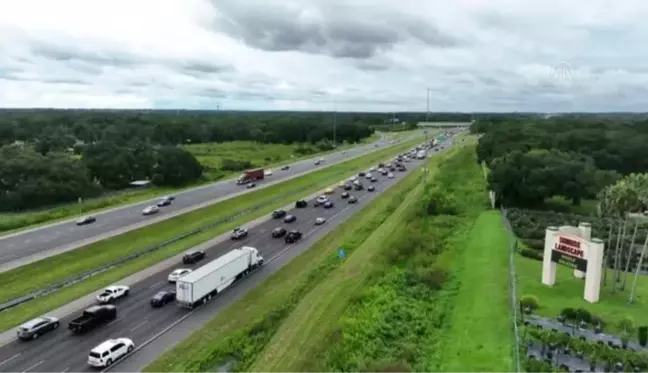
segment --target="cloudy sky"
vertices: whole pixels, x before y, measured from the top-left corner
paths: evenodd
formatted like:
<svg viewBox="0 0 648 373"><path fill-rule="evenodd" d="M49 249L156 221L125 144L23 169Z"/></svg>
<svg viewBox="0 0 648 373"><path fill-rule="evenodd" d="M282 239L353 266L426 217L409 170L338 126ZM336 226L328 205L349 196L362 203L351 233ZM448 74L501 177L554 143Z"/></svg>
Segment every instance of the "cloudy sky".
<svg viewBox="0 0 648 373"><path fill-rule="evenodd" d="M646 57L648 2L635 0L344 0L1 0L0 5L0 107L276 109L401 111L425 111L428 88L431 111L645 111L648 100L648 61Z"/></svg>

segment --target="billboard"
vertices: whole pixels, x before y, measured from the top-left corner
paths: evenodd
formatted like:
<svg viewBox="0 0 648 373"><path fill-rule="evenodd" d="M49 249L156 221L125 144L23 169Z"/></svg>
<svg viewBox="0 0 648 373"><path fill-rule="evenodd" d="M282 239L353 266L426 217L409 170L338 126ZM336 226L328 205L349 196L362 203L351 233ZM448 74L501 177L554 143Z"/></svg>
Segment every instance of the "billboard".
<svg viewBox="0 0 648 373"><path fill-rule="evenodd" d="M551 253L551 261L555 263L567 266L583 272L587 272L587 261L586 257L587 247L587 243L583 238L559 233L555 235L554 247Z"/></svg>

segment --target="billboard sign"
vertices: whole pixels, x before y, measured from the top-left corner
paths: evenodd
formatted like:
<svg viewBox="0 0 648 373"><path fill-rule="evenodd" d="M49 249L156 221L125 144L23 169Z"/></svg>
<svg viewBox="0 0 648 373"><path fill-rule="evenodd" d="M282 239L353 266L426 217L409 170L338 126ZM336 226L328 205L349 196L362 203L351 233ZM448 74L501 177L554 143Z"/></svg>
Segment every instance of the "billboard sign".
<svg viewBox="0 0 648 373"><path fill-rule="evenodd" d="M586 241L579 237L560 234L556 234L554 245L551 255L551 261L563 265L576 269L585 273L587 269L587 262L586 255L587 245Z"/></svg>

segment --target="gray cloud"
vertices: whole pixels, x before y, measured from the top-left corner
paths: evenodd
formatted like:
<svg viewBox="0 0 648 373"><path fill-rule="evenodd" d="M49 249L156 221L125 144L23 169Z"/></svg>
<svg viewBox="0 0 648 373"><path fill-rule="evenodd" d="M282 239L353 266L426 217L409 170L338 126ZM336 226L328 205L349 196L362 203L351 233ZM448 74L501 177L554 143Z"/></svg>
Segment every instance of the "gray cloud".
<svg viewBox="0 0 648 373"><path fill-rule="evenodd" d="M258 4L229 0L212 1L216 9L221 13L216 22L216 29L227 33L253 47L268 51L297 51L312 54L320 54L340 58L368 59L382 52L393 49L396 44L410 40L415 40L429 47L449 48L460 44L457 39L438 30L432 23L402 14L370 14L365 10L360 10L355 17L351 17L352 9L334 9L310 7L305 3L303 9L293 9L285 7Z"/></svg>

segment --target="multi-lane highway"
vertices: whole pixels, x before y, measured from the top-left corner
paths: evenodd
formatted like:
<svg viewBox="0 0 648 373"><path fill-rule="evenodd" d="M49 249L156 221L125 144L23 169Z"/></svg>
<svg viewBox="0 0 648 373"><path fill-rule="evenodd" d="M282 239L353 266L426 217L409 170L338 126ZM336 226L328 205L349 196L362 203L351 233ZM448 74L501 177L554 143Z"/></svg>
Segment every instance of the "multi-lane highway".
<svg viewBox="0 0 648 373"><path fill-rule="evenodd" d="M246 283L253 285L255 278L289 254L305 250L315 239L350 217L363 206L408 173L418 169L419 161L411 161L406 172L394 172L395 178L389 180L386 176L376 175L379 181L374 183L364 179L365 191L350 191L350 194L358 198L358 204L348 204L347 200L341 198L342 189L337 188L331 198L335 204L334 208L328 210L321 207L314 208L310 200L307 208L293 209L287 212L297 216L297 222L286 224L281 220L270 219L254 227L250 227L248 237L239 241L225 241L207 250L207 258L193 266L186 266L180 263L175 268L190 268L200 266L234 248L244 245L257 247L268 263L258 272L242 280L240 286L235 286L227 290L208 304L193 311L180 308L172 303L158 310L150 307L149 300L157 291L174 287L167 282L167 276L172 269L158 273L131 286L131 294L116 303L118 310L118 318L108 325L104 325L85 335L73 335L65 328L70 319L77 316L80 311L63 318L59 329L28 342L12 341L0 348L0 371L47 372L87 371L92 370L87 364L87 355L90 349L109 338L124 337L131 338L137 346L158 337L176 322L182 320L182 337L202 324L206 318L228 304L235 298L235 293L246 291ZM271 239L271 231L278 226L284 226L287 230L296 229L304 233L304 238L295 244L289 245L282 239ZM313 224L317 217L327 218L325 225L317 226ZM376 186L376 192L368 192L366 187L370 185ZM202 313L202 319L195 317L194 313ZM119 365L113 369L122 370ZM162 351L154 351L155 356ZM129 366L126 360L124 367ZM197 320L191 325L192 319Z"/></svg>
<svg viewBox="0 0 648 373"><path fill-rule="evenodd" d="M226 180L209 185L176 193L176 199L172 205L161 208L158 214L144 217L142 210L158 200L150 200L94 214L97 219L95 223L83 226L77 226L74 221L66 221L0 237L0 271L4 271L42 259L63 252L168 218L222 199L231 197L239 193L244 193L252 191L234 183L234 180ZM384 137L375 143L324 156L325 162L317 167L312 159L304 160L291 164L288 170L274 170L274 174L259 183L257 189L276 181L285 179L374 151L389 145L389 139Z"/></svg>

